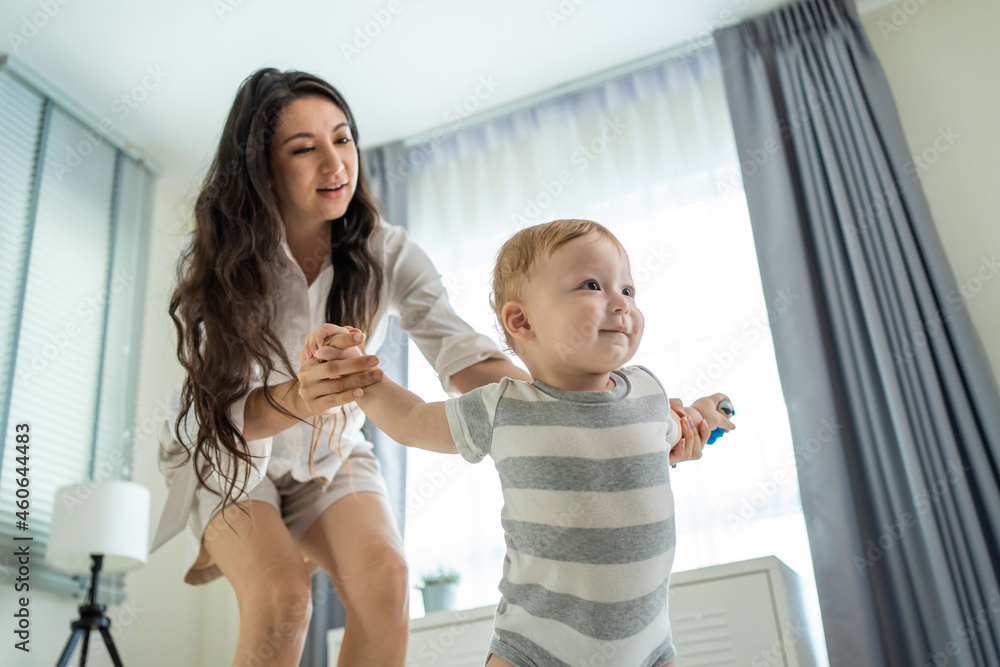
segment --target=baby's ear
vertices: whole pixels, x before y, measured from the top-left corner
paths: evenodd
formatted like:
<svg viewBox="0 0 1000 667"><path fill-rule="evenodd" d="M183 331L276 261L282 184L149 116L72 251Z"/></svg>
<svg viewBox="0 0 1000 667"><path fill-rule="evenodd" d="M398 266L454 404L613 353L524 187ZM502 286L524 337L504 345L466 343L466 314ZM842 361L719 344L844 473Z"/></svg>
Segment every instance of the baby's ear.
<svg viewBox="0 0 1000 667"><path fill-rule="evenodd" d="M501 312L501 321L504 328L507 333L516 340L525 341L531 340L534 336L534 332L528 320L527 315L522 304L517 301L510 301L503 305Z"/></svg>

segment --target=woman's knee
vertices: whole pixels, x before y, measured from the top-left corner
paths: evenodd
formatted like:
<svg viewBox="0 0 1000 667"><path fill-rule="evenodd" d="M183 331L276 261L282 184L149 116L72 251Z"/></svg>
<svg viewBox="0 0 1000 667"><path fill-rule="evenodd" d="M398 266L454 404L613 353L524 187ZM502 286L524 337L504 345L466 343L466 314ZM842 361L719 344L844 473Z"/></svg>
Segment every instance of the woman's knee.
<svg viewBox="0 0 1000 667"><path fill-rule="evenodd" d="M407 595L409 572L405 557L395 549L385 548L372 562L373 577L380 584L384 594L391 597L405 599Z"/></svg>
<svg viewBox="0 0 1000 667"><path fill-rule="evenodd" d="M312 613L311 590L309 576L302 570L290 576L262 576L258 583L237 595L240 608L241 616L247 613L251 614L266 626L269 632L292 636L307 629Z"/></svg>
<svg viewBox="0 0 1000 667"><path fill-rule="evenodd" d="M405 609L408 598L408 567L404 557L399 551L388 546L371 549L366 560L367 566L363 576L338 577L334 572L331 577L335 582L346 607L353 607L378 613L403 611L408 618L408 609Z"/></svg>

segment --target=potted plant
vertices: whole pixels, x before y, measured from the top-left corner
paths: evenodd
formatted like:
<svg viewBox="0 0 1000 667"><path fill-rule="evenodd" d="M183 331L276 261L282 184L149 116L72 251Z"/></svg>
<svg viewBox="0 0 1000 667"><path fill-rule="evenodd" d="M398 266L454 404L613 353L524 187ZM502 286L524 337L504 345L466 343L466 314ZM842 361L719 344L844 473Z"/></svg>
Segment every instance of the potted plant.
<svg viewBox="0 0 1000 667"><path fill-rule="evenodd" d="M433 573L424 575L421 584L417 587L422 591L425 613L429 613L437 611L453 610L456 605L456 596L460 575L454 570L440 569Z"/></svg>

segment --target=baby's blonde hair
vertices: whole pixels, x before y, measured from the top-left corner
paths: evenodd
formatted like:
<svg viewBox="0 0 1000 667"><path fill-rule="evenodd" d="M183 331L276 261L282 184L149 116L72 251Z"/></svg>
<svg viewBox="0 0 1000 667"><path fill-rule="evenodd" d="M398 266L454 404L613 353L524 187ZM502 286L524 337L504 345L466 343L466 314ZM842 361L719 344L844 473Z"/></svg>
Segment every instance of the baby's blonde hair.
<svg viewBox="0 0 1000 667"><path fill-rule="evenodd" d="M490 298L490 304L504 334L507 346L513 351L513 341L503 324L502 310L504 305L510 301L520 299L532 269L539 260L550 258L557 249L574 239L591 234L597 234L611 241L621 250L621 244L608 229L596 222L578 219L563 219L524 228L507 240L496 255L492 284L493 291Z"/></svg>

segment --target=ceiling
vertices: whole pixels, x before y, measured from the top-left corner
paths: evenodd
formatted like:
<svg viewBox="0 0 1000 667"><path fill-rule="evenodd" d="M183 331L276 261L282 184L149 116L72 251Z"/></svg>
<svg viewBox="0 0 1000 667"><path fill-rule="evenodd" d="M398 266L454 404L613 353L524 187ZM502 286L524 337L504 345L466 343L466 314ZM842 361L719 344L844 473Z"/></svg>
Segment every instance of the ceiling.
<svg viewBox="0 0 1000 667"><path fill-rule="evenodd" d="M476 3L468 0L379 0L278 2L274 0L177 0L173 2L118 0L5 0L0 7L0 48L20 60L98 120L105 119L161 165L163 179L180 193L190 192L207 165L237 87L257 67L297 68L323 76L342 91L357 117L362 145L371 146L420 134L449 123L468 97L473 115L698 39L707 39L712 30L784 4L785 0L510 0ZM883 0L860 0L861 10L887 3Z"/></svg>

